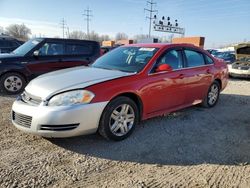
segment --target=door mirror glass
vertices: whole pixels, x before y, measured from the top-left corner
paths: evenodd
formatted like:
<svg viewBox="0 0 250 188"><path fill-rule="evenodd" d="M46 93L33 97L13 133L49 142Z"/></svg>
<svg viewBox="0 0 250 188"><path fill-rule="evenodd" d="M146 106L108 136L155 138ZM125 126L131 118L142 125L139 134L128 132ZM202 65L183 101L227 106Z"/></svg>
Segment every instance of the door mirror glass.
<svg viewBox="0 0 250 188"><path fill-rule="evenodd" d="M33 52L33 56L39 56L39 51L37 50Z"/></svg>
<svg viewBox="0 0 250 188"><path fill-rule="evenodd" d="M157 67L155 72L161 72L165 71L169 72L173 70L171 66L167 64L162 64Z"/></svg>

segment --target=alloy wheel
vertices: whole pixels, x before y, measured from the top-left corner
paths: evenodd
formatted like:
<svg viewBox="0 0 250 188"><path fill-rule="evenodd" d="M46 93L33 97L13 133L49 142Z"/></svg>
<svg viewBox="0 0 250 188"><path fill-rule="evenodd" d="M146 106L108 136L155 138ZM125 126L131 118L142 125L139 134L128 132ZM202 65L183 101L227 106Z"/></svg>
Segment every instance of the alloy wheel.
<svg viewBox="0 0 250 188"><path fill-rule="evenodd" d="M213 84L210 88L208 95L208 102L210 106L211 104L211 106L215 104L218 98L219 94L219 88L217 84Z"/></svg>
<svg viewBox="0 0 250 188"><path fill-rule="evenodd" d="M131 129L134 125L135 117L135 113L132 107L128 104L123 104L114 109L110 117L109 126L112 133L117 136L123 136L127 134Z"/></svg>

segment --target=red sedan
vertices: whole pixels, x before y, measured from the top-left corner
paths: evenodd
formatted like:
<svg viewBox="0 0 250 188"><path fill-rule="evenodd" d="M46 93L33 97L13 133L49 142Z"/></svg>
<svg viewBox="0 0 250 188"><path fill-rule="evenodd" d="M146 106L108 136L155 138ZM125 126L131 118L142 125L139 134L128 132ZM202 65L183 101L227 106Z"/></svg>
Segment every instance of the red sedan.
<svg viewBox="0 0 250 188"><path fill-rule="evenodd" d="M114 140L122 140L129 136L140 121L201 103L204 107L213 107L218 101L220 92L226 87L228 79L228 70L226 64L221 60L213 58L209 53L199 48L189 44L136 44L134 45L123 46L113 50L100 58L90 67L75 68L46 74L33 80L25 89L25 91L19 99L13 104L12 113L12 122L18 128L24 131L47 137L67 137L92 133L97 131L106 138Z"/></svg>

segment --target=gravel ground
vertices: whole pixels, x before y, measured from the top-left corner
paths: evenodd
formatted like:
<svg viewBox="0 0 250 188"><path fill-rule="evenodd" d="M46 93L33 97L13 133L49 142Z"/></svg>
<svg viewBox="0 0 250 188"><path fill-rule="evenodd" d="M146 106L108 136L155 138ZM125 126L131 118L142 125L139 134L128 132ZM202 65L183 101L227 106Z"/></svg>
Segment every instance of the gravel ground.
<svg viewBox="0 0 250 188"><path fill-rule="evenodd" d="M121 142L115 142L107 141L98 135L94 135L63 139L47 139L23 133L13 127L9 119L9 114L14 98L0 96L0 187L240 187L250 187L250 81L244 80L231 80L226 89L221 95L217 106L211 109L205 109L198 106L189 108L163 117L154 118L143 122L136 129L130 138Z"/></svg>

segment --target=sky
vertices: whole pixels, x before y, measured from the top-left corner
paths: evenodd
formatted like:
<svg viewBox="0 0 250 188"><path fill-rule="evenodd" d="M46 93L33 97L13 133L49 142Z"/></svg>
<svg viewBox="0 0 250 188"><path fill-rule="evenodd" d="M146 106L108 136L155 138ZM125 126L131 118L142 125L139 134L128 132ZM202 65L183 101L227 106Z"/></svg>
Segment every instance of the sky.
<svg viewBox="0 0 250 188"><path fill-rule="evenodd" d="M147 6L146 0L41 0L0 0L0 27L5 28L9 25L14 23L21 24L23 23L31 29L33 36L42 36L49 37L62 36L62 29L60 23L63 17L70 31L79 30L86 32L86 22L83 17L84 11L88 6L92 11L92 16L89 29L101 34L107 34L114 37L117 32L125 32L131 39L134 35L141 34L148 34L149 26L149 22L146 18L147 14L144 10ZM250 41L250 0L172 0L153 0L157 3L154 7L158 12L158 17L169 17L173 20L177 19L181 28L185 28L185 36L205 36L205 46L209 48L245 41ZM152 31L152 35L167 37L171 34ZM175 37L180 37L180 35L175 35Z"/></svg>

